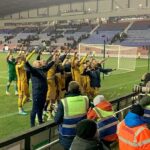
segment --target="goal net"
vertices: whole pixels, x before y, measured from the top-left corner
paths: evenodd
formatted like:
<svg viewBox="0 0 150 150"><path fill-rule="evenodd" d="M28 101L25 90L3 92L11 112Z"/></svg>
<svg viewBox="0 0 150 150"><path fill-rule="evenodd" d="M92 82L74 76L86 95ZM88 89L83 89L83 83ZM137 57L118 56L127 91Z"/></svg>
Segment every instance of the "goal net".
<svg viewBox="0 0 150 150"><path fill-rule="evenodd" d="M105 63L105 67L114 68L118 69L119 70L134 71L136 67L137 49L137 47L129 47L117 45L105 45L105 53L104 50L104 45L100 44L84 44L80 43L79 46L79 54L80 56L84 56L87 53L91 55L91 56L95 56L96 59L103 59L105 54L105 58L108 58Z"/></svg>

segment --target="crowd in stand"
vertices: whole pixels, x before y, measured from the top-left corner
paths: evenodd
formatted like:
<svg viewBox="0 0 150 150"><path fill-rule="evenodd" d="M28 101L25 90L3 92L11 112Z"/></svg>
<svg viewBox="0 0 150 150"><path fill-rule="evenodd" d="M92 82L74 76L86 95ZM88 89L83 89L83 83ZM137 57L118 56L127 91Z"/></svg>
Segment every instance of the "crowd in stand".
<svg viewBox="0 0 150 150"><path fill-rule="evenodd" d="M49 58L46 60L42 59L42 52L38 53L36 60L34 60L32 66L29 62L29 59L35 54L35 50L30 53L22 53L21 51L15 59L10 51L7 57L7 61L9 69L9 80L7 85L6 94L9 95L9 88L12 81L16 81L17 85L15 87L15 94L18 94L18 106L19 114L24 115L28 114L24 111L23 107L26 102L30 101L29 84L29 80L31 76L32 88L32 98L33 103L31 113L31 127L35 126L35 118L38 117L39 124L43 123L45 115L51 118L53 114L55 123L59 125L59 137L61 145L63 146L65 150L102 150L111 149L111 144L115 142L119 141L119 149L122 150L126 149L133 150L150 150L150 133L149 126L150 102L150 97L147 97L138 104L132 106L129 113L128 113L123 121L119 122L114 113L111 103L107 101L103 95L99 95L99 89L101 86L100 73L106 73L113 71L113 69L107 69L102 67L102 65L106 60L97 61L93 56L88 56L88 54L80 58L79 57L76 51L73 56L70 55L70 51L66 48L65 52L56 51L50 54ZM51 113L54 109L55 114ZM55 103L57 107L53 107Z"/></svg>

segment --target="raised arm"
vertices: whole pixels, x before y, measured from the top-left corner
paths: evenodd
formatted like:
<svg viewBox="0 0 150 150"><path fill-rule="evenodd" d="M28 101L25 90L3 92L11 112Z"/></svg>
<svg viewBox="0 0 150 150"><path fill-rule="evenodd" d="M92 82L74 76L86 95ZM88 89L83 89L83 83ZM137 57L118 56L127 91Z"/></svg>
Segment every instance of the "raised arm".
<svg viewBox="0 0 150 150"><path fill-rule="evenodd" d="M62 63L62 67L63 66L66 64L67 60L66 57L65 59Z"/></svg>
<svg viewBox="0 0 150 150"><path fill-rule="evenodd" d="M77 53L76 51L71 60L71 67L74 68L75 66L75 61L77 57Z"/></svg>
<svg viewBox="0 0 150 150"><path fill-rule="evenodd" d="M40 51L39 50L36 60L40 60L41 58L41 56L42 52Z"/></svg>
<svg viewBox="0 0 150 150"><path fill-rule="evenodd" d="M86 75L90 76L91 72L91 70L87 68L86 67L83 71L82 75Z"/></svg>
<svg viewBox="0 0 150 150"><path fill-rule="evenodd" d="M67 56L70 52L70 51L69 49L66 53L65 51L65 54L61 56L60 56L59 60L60 59L62 63L66 58Z"/></svg>
<svg viewBox="0 0 150 150"><path fill-rule="evenodd" d="M88 54L87 54L83 57L82 57L80 61L80 65L83 64L86 60L88 56Z"/></svg>
<svg viewBox="0 0 150 150"><path fill-rule="evenodd" d="M26 61L27 61L32 57L35 52L35 50L34 50L26 57Z"/></svg>
<svg viewBox="0 0 150 150"><path fill-rule="evenodd" d="M105 58L103 59L98 63L101 64L105 63L106 60L108 60L108 58Z"/></svg>
<svg viewBox="0 0 150 150"><path fill-rule="evenodd" d="M37 71L32 67L28 61L25 63L25 68L30 72L33 74Z"/></svg>
<svg viewBox="0 0 150 150"><path fill-rule="evenodd" d="M104 73L105 74L109 73L110 72L114 71L114 69L109 69L111 68L107 69L109 68L106 69L101 67L97 69L99 70L99 71Z"/></svg>
<svg viewBox="0 0 150 150"><path fill-rule="evenodd" d="M47 64L52 60L53 56L54 55L50 55L46 61L46 65Z"/></svg>
<svg viewBox="0 0 150 150"><path fill-rule="evenodd" d="M43 71L46 72L55 64L55 61L51 61L51 62L46 65L47 66L42 67Z"/></svg>
<svg viewBox="0 0 150 150"><path fill-rule="evenodd" d="M65 55L61 55L59 58L59 59L62 63L65 59L67 55L68 54L63 54Z"/></svg>
<svg viewBox="0 0 150 150"><path fill-rule="evenodd" d="M6 60L8 63L9 59L9 58L11 54L10 50L7 55Z"/></svg>

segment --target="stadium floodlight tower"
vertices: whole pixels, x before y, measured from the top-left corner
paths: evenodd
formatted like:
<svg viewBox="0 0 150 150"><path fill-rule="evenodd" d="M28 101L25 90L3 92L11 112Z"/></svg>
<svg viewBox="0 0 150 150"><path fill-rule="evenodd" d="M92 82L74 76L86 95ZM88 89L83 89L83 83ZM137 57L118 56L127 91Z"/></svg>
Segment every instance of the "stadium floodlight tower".
<svg viewBox="0 0 150 150"><path fill-rule="evenodd" d="M103 44L86 44L80 43L79 46L79 54L80 56L84 56L85 54L90 52L90 53L94 55L96 59L101 59L108 58L106 62L105 63L105 67L108 68L116 68L118 73L125 72L135 71L136 64L137 52L137 47L130 47L118 45L110 45L105 43Z"/></svg>
<svg viewBox="0 0 150 150"><path fill-rule="evenodd" d="M104 60L106 56L105 57L106 51L106 35L102 35L103 41L104 39L104 45L103 56ZM103 68L105 68L105 63L103 63ZM103 74L103 81L104 79L104 72Z"/></svg>
<svg viewBox="0 0 150 150"><path fill-rule="evenodd" d="M146 46L148 51L148 72L150 72L150 45Z"/></svg>

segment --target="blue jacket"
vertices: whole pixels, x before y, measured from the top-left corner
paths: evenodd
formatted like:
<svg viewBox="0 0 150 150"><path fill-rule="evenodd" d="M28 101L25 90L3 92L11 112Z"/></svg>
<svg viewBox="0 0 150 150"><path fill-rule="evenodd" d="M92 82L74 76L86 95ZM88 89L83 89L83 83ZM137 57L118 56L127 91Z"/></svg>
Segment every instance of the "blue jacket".
<svg viewBox="0 0 150 150"><path fill-rule="evenodd" d="M105 118L107 119L103 119L99 121L98 122L97 124L99 132L99 138L104 140L107 141L112 141L117 139L117 135L116 135L118 120L116 117L112 116L109 117Z"/></svg>
<svg viewBox="0 0 150 150"><path fill-rule="evenodd" d="M132 128L133 127L139 126L140 125L145 124L144 118L143 117L131 112L127 112L129 113L126 115L124 122L125 120L125 123L127 126Z"/></svg>
<svg viewBox="0 0 150 150"><path fill-rule="evenodd" d="M150 109L145 108L144 111L144 119L146 123L150 124Z"/></svg>
<svg viewBox="0 0 150 150"><path fill-rule="evenodd" d="M64 113L64 108L62 102L60 101L58 105L57 111L55 115L54 120L56 124L62 124L63 123ZM63 137L60 133L59 135L60 143L67 149L69 149L74 138L74 136L68 136L70 137L64 136ZM78 93L68 93L64 96L66 97L70 97L77 96L81 95L81 94L77 92ZM85 117L86 119L86 116Z"/></svg>
<svg viewBox="0 0 150 150"><path fill-rule="evenodd" d="M52 62L47 65L47 66L39 68L35 68L31 66L27 61L26 64L25 63L27 70L31 73L32 89L32 94L33 100L42 100L44 99L45 101L47 90L47 83L46 72L53 66L54 62L53 60Z"/></svg>

